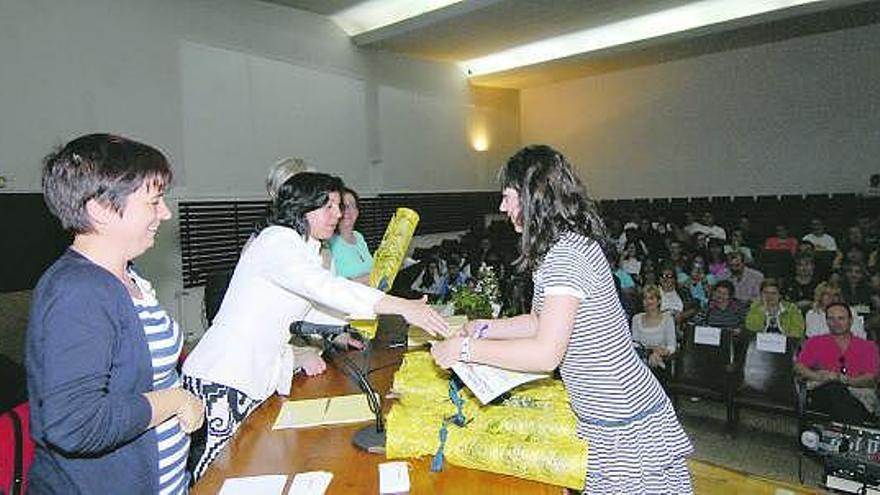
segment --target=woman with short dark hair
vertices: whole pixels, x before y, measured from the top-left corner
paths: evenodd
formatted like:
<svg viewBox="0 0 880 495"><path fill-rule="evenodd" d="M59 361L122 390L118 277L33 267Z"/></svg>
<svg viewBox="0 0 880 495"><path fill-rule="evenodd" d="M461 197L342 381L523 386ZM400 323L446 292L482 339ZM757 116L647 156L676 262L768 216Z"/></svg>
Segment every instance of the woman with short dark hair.
<svg viewBox="0 0 880 495"><path fill-rule="evenodd" d="M173 176L164 154L147 145L107 133L81 136L46 158L42 187L46 204L65 229L74 233L74 242L42 276L34 292L26 348L32 433L36 446L35 460L29 474L29 489L35 493L154 493L169 494L186 493L189 479L185 468L190 432L201 426L203 406L197 397L181 388L176 366L182 343L181 330L159 304L153 288L130 263L152 246L160 223L172 217L162 197Z"/></svg>
<svg viewBox="0 0 880 495"><path fill-rule="evenodd" d="M588 493L692 493L686 458L693 449L658 381L633 350L628 321L615 290L612 273L601 245L606 241L604 227L594 204L562 154L547 146L529 146L516 153L501 170L502 196L500 211L507 214L516 231L521 233L519 268L532 271L535 283L532 312L511 318L468 322L463 335L434 344L431 351L437 363L446 369L457 362L476 362L515 370L549 372L558 367L577 420L576 434L590 444L584 491Z"/></svg>

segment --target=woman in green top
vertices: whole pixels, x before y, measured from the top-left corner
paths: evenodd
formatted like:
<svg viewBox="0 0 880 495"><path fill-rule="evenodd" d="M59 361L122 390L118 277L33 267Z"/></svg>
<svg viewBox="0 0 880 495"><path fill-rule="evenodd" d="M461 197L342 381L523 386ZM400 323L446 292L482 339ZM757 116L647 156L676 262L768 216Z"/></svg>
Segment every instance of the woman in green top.
<svg viewBox="0 0 880 495"><path fill-rule="evenodd" d="M359 213L359 197L355 191L345 187L342 200L343 214L337 226L337 233L329 241L329 248L332 256L334 271L337 275L357 281L365 284L369 284L369 275L373 264L373 260L363 236L354 229Z"/></svg>
<svg viewBox="0 0 880 495"><path fill-rule="evenodd" d="M782 299L778 282L772 278L765 278L761 285L761 297L753 302L746 317L745 327L752 332L765 332L780 333L791 337L804 338L805 322L802 314L796 305Z"/></svg>

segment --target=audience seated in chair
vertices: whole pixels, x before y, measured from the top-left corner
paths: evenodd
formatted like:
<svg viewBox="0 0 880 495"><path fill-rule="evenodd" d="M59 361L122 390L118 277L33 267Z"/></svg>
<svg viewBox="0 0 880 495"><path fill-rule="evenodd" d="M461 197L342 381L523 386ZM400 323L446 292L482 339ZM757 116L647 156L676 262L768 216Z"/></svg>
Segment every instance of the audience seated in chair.
<svg viewBox="0 0 880 495"><path fill-rule="evenodd" d="M799 308L801 312L806 312L813 306L816 287L820 281L815 275L815 265L812 256L800 256L796 258L795 267L795 275L785 285L783 292L784 299L792 302Z"/></svg>
<svg viewBox="0 0 880 495"><path fill-rule="evenodd" d="M833 252L837 251L837 244L835 238L826 232L824 222L818 218L813 218L810 222L810 232L802 237L802 239L811 242L817 251L826 251Z"/></svg>
<svg viewBox="0 0 880 495"><path fill-rule="evenodd" d="M760 296L760 287L764 277L763 273L755 269L746 266L742 254L738 252L733 252L728 255L728 264L731 274L729 279L733 283L735 290L734 297L739 300L748 303Z"/></svg>
<svg viewBox="0 0 880 495"><path fill-rule="evenodd" d="M859 263L851 263L846 265L843 274L843 279L841 285L841 295L846 303L852 306L856 307L860 306L866 308L863 312L867 312L867 308L870 306L871 290L866 279L864 266Z"/></svg>
<svg viewBox="0 0 880 495"><path fill-rule="evenodd" d="M842 303L832 303L826 308L827 322L831 333L810 338L805 342L795 365L795 373L807 382L809 404L813 408L827 413L836 421L853 424L859 424L871 420L877 409L876 389L878 370L878 350L875 343L851 334L852 315L849 307Z"/></svg>
<svg viewBox="0 0 880 495"><path fill-rule="evenodd" d="M687 276L679 276L679 283L689 294L695 305L699 310L707 307L710 296L711 287L715 282L714 275L705 273L705 267L704 262L698 257L696 257Z"/></svg>
<svg viewBox="0 0 880 495"><path fill-rule="evenodd" d="M736 335L740 334L744 326L746 312L748 308L742 302L737 300L733 297L734 289L733 284L729 281L724 280L717 283L713 289L712 294L712 300L706 309L698 314L695 319L696 324L731 330Z"/></svg>
<svg viewBox="0 0 880 495"><path fill-rule="evenodd" d="M723 241L718 239L710 238L707 244L706 254L705 258L707 273L712 276L716 280L721 280L729 278L730 274L726 261ZM746 259L745 254L738 250L742 255L747 264L751 259Z"/></svg>
<svg viewBox="0 0 880 495"><path fill-rule="evenodd" d="M833 303L842 303L843 301L839 287L828 282L823 282L818 284L814 292L814 302L811 308L806 314L805 322L806 326L805 333L807 337L811 337L830 333L826 317L826 308ZM853 316L853 321L850 330L853 335L863 338L867 338L864 326L864 319L857 315L850 307L850 311Z"/></svg>
<svg viewBox="0 0 880 495"><path fill-rule="evenodd" d="M673 316L676 324L680 324L690 319L697 312L697 308L689 291L679 288L676 274L672 265L665 265L661 268L660 275L661 311L668 312Z"/></svg>
<svg viewBox="0 0 880 495"><path fill-rule="evenodd" d="M442 299L443 295L443 277L440 273L439 263L436 258L432 257L424 262L424 267L412 284L411 289L416 293L428 296L430 302L436 302Z"/></svg>
<svg viewBox="0 0 880 495"><path fill-rule="evenodd" d="M803 315L793 303L782 299L778 282L774 279L768 278L761 283L761 297L753 302L746 317L745 325L748 330L755 332L779 333L792 337L803 338L805 326Z"/></svg>
<svg viewBox="0 0 880 495"><path fill-rule="evenodd" d="M746 345L739 383L733 390L734 426L738 423L740 408L746 408L793 415L799 410L794 385L793 362L801 339L786 336L784 349L762 346L756 334L751 334Z"/></svg>
<svg viewBox="0 0 880 495"><path fill-rule="evenodd" d="M785 251L789 252L793 255L797 254L799 243L797 239L790 235L788 228L784 224L780 224L775 227L775 234L765 240L763 247L764 251Z"/></svg>
<svg viewBox="0 0 880 495"><path fill-rule="evenodd" d="M658 368L665 369L667 360L675 353L677 346L675 323L671 315L661 311L660 306L661 295L660 290L657 286L646 286L643 292L643 302L644 312L636 314L632 319L631 327L634 341L643 345L647 352L646 357L647 363L652 370Z"/></svg>
<svg viewBox="0 0 880 495"><path fill-rule="evenodd" d="M723 246L723 253L726 255L732 252L740 252L743 256L745 263L751 265L754 261L753 251L746 243L743 232L741 228L735 228L731 233L730 238L727 244Z"/></svg>

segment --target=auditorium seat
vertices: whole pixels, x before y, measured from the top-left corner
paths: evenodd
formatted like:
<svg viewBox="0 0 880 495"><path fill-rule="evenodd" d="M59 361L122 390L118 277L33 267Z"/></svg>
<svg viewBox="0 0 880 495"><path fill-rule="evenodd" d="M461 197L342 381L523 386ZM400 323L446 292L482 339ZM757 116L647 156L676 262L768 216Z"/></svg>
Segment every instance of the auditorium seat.
<svg viewBox="0 0 880 495"><path fill-rule="evenodd" d="M727 427L731 428L732 414L730 375L734 370L735 355L732 332L728 329L721 329L720 345L716 346L695 343L695 327L689 324L684 326L682 345L671 362L672 368L667 390L676 406L680 395L703 398L724 403L727 410Z"/></svg>
<svg viewBox="0 0 880 495"><path fill-rule="evenodd" d="M750 333L744 357L734 376L736 383L732 392L733 410L733 424L734 430L738 424L740 408L747 408L795 416L798 410L796 396L793 363L801 341L793 337L786 338L786 346L784 354L760 349L757 340L758 334Z"/></svg>

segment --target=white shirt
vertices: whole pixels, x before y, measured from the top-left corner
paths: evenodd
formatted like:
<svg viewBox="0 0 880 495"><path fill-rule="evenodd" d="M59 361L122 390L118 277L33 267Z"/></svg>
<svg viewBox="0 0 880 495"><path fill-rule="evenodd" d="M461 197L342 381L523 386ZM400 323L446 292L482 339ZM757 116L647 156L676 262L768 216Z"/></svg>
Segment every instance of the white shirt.
<svg viewBox="0 0 880 495"><path fill-rule="evenodd" d="M821 310L811 309L806 313L805 320L806 327L805 331L806 337L812 337L817 335L828 334L830 331L827 325L825 312ZM866 333L864 327L864 318L852 311L853 319L850 330L852 334L861 338L866 339Z"/></svg>
<svg viewBox="0 0 880 495"><path fill-rule="evenodd" d="M670 311L674 313L682 312L684 309L684 305L682 300L678 293L674 290L668 291L661 290L661 311Z"/></svg>
<svg viewBox="0 0 880 495"><path fill-rule="evenodd" d="M307 314L313 315L315 303L358 317L373 317L375 304L384 294L376 289L336 276L321 266L320 245L315 239L305 240L295 231L287 227L271 226L264 229L242 253L220 308L211 326L183 365L183 374L238 389L252 399L262 400L277 392L287 395L293 375L293 354L290 344L289 326L293 321L308 320Z"/></svg>
<svg viewBox="0 0 880 495"><path fill-rule="evenodd" d="M661 313L661 321L655 326L646 326L645 321L646 313L639 313L632 318L632 328L633 340L641 343L649 348L662 347L671 352L675 352L677 346L674 319L667 313Z"/></svg>
<svg viewBox="0 0 880 495"><path fill-rule="evenodd" d="M837 247L835 238L829 234L826 233L821 236L817 236L812 233L810 233L802 237L802 240L808 241L814 245L817 250L830 251L836 251Z"/></svg>
<svg viewBox="0 0 880 495"><path fill-rule="evenodd" d="M707 237L714 238L722 240L726 240L726 234L725 230L721 227L717 225L709 226L697 223L696 225L691 228L690 236L697 232L704 233Z"/></svg>

